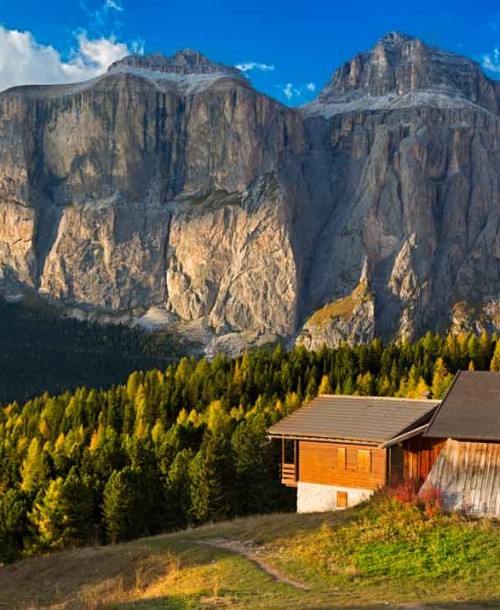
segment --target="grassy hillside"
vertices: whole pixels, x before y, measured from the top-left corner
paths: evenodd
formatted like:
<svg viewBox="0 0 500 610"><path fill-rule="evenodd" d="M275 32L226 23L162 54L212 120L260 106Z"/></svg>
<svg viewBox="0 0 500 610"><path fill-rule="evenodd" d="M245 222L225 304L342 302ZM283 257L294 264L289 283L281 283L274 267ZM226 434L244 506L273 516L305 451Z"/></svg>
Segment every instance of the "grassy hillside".
<svg viewBox="0 0 500 610"><path fill-rule="evenodd" d="M379 498L362 507L337 514L306 515L284 514L247 518L125 544L68 551L47 557L30 559L0 569L0 608L107 609L121 610L166 608L192 610L208 608L299 610L309 609L363 608L469 610L500 607L500 523L486 520L467 520L456 515L445 515Z"/></svg>

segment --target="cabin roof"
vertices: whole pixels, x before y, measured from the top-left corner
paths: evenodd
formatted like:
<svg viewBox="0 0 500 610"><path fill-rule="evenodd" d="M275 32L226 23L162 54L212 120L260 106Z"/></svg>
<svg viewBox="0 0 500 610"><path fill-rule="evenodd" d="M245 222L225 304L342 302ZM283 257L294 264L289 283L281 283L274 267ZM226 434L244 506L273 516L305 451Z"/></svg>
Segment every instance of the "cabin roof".
<svg viewBox="0 0 500 610"><path fill-rule="evenodd" d="M321 395L271 427L268 434L273 437L330 440L356 442L383 443L429 421L439 401L433 400L420 400L377 397L368 397L333 395Z"/></svg>
<svg viewBox="0 0 500 610"><path fill-rule="evenodd" d="M500 440L500 373L485 371L459 371L456 376L442 402L433 417L425 436L436 438L446 438L476 440Z"/></svg>

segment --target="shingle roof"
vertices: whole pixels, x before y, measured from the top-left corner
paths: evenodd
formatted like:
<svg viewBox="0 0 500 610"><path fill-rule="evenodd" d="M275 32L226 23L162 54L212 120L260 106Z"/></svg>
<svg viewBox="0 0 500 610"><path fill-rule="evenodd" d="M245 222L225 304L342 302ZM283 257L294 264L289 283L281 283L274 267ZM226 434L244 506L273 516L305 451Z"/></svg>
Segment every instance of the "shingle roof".
<svg viewBox="0 0 500 610"><path fill-rule="evenodd" d="M270 436L282 437L360 441L379 443L389 440L419 425L427 423L439 402L434 400L419 400L373 397L361 397L334 395L321 395L268 429Z"/></svg>
<svg viewBox="0 0 500 610"><path fill-rule="evenodd" d="M461 371L456 376L441 405L435 414L425 435L429 437L477 440L500 440L500 373L496 372L474 371L475 372Z"/></svg>

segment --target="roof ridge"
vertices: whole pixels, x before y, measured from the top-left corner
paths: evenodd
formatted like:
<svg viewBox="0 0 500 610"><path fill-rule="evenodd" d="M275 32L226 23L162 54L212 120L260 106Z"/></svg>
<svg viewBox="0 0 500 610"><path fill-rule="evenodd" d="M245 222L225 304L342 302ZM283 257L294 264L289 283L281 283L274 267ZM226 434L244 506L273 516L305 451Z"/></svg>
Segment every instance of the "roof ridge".
<svg viewBox="0 0 500 610"><path fill-rule="evenodd" d="M413 402L430 403L434 402L439 403L441 402L441 399L432 399L422 398L418 399L402 397L371 396L350 395L338 394L319 394L316 398L326 397L335 398L342 398L364 400L368 399L371 400L381 400Z"/></svg>

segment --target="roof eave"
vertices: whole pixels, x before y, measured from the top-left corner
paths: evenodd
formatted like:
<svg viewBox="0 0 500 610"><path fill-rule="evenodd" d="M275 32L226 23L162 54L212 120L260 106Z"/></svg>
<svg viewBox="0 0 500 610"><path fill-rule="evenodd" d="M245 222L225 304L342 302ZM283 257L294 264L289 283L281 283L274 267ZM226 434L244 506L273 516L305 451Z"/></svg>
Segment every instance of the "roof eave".
<svg viewBox="0 0 500 610"><path fill-rule="evenodd" d="M384 439L347 438L333 437L328 436L308 435L288 433L279 433L268 431L268 436L273 439L283 440L285 439L332 443L359 444L367 444L376 446L386 440Z"/></svg>
<svg viewBox="0 0 500 610"><path fill-rule="evenodd" d="M431 433L432 434L425 434L425 438L431 438L448 439L455 440L461 442L485 442L500 443L500 437L478 437L455 435L447 435Z"/></svg>
<svg viewBox="0 0 500 610"><path fill-rule="evenodd" d="M401 434L378 445L378 448L385 449L383 448L388 448L396 444L404 441L414 437L425 432L429 425L430 424L426 424L402 434Z"/></svg>

